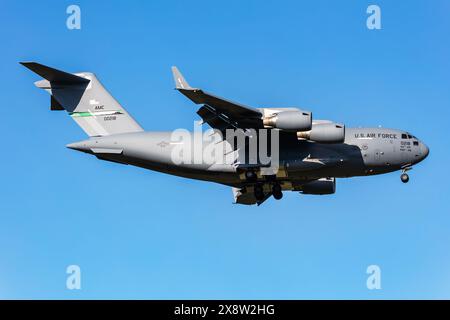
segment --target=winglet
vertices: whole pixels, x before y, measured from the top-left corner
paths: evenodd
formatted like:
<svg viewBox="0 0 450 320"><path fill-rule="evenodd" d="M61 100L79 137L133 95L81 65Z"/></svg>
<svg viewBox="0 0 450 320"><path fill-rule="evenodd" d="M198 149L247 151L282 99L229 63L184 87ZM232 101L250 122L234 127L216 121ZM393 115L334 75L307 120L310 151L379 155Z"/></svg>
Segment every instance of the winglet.
<svg viewBox="0 0 450 320"><path fill-rule="evenodd" d="M176 66L172 66L172 71L176 87L176 89L191 89L191 88L187 81L186 81L181 73Z"/></svg>

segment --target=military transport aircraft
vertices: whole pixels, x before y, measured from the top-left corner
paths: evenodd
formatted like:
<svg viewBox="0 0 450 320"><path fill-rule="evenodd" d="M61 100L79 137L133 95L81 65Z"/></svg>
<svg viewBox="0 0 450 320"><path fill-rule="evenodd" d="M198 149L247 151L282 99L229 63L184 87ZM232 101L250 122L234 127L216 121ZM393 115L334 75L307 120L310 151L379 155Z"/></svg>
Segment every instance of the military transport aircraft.
<svg viewBox="0 0 450 320"><path fill-rule="evenodd" d="M68 148L94 155L99 159L141 167L183 177L214 182L232 187L235 202L241 204L260 204L272 196L281 200L283 191L297 191L303 194L323 195L335 193L336 178L381 174L401 170L401 181L405 183L409 180L407 172L417 163L426 158L429 153L428 146L406 131L381 128L347 128L342 124L312 118L312 112L295 108L254 108L230 101L190 86L176 67L172 67L176 89L196 104L201 105L197 113L212 129L200 135L200 140L186 130L174 135L174 132L149 132L144 130L108 92L92 72L68 73L33 62L20 63L42 77L35 85L47 91L51 96L50 110L65 110L90 138L83 141L67 144ZM201 157L209 147L212 161ZM262 160L260 150L265 150L270 161ZM229 132L236 134L230 140L227 136ZM275 152L277 161L273 161Z"/></svg>

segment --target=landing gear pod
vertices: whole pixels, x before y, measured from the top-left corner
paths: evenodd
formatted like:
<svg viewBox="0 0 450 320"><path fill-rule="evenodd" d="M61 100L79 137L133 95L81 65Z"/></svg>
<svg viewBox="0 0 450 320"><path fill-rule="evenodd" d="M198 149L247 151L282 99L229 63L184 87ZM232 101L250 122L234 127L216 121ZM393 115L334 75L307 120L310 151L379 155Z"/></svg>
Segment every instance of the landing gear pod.
<svg viewBox="0 0 450 320"><path fill-rule="evenodd" d="M317 195L334 194L336 189L336 185L335 178L333 177L331 178L323 178L313 181L312 181L301 186L301 193L306 194Z"/></svg>

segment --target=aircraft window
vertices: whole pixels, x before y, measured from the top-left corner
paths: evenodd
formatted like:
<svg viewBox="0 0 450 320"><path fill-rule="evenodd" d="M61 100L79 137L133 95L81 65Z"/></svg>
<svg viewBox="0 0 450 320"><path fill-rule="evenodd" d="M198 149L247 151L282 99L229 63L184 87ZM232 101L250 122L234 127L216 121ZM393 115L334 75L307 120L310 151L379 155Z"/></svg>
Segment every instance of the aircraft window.
<svg viewBox="0 0 450 320"><path fill-rule="evenodd" d="M402 134L401 137L403 139L407 139L407 135L406 134Z"/></svg>
<svg viewBox="0 0 450 320"><path fill-rule="evenodd" d="M418 141L413 141L413 145L416 146L420 145L419 144Z"/></svg>
<svg viewBox="0 0 450 320"><path fill-rule="evenodd" d="M408 134L407 136L409 140L410 138L411 140L412 136Z"/></svg>

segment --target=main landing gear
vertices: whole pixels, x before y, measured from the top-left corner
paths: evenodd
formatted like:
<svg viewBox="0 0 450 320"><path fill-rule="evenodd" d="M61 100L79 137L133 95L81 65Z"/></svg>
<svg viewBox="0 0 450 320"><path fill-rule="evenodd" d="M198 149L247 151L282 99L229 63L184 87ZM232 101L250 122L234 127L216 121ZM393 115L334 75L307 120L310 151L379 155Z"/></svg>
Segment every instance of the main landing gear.
<svg viewBox="0 0 450 320"><path fill-rule="evenodd" d="M245 173L245 177L247 181L252 182L256 182L257 180L257 174L253 171L246 171Z"/></svg>
<svg viewBox="0 0 450 320"><path fill-rule="evenodd" d="M272 190L273 197L277 200L278 200L282 199L283 195L281 186L278 183L273 185Z"/></svg>
<svg viewBox="0 0 450 320"><path fill-rule="evenodd" d="M264 196L263 187L261 184L258 184L254 186L254 194L257 201L261 201L264 200L265 194Z"/></svg>
<svg viewBox="0 0 450 320"><path fill-rule="evenodd" d="M254 187L254 194L257 201L261 201L264 200L265 196L262 184L256 184ZM281 186L277 183L274 183L272 187L272 194L275 199L278 200L282 199L283 195Z"/></svg>
<svg viewBox="0 0 450 320"><path fill-rule="evenodd" d="M267 176L265 182L258 182L258 176L255 171L250 170L245 172L245 179L249 182L254 183L254 195L257 201L262 201L266 198L266 194L264 192L264 183L271 185L271 193L276 200L280 200L283 196L282 189L281 185L277 182L275 176Z"/></svg>

